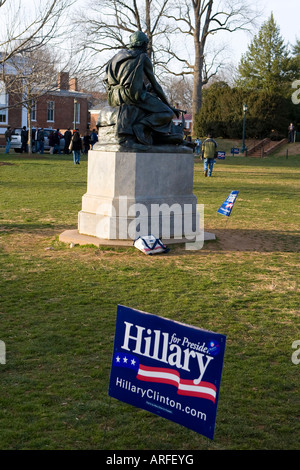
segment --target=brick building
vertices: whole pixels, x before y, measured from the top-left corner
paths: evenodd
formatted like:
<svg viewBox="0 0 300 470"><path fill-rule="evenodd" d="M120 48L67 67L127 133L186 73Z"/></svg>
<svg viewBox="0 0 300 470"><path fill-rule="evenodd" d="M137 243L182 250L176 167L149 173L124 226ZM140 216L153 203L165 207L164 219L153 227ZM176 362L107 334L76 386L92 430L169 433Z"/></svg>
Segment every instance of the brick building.
<svg viewBox="0 0 300 470"><path fill-rule="evenodd" d="M76 78L69 78L69 72L60 72L58 75L58 81L57 86L54 91L49 92L39 97L34 104L31 116L31 128L38 127L60 129L63 133L68 127L73 128L75 124L83 136L89 126L89 106L90 94L78 91L78 83ZM14 128L26 126L28 128L28 123L27 110L22 106L10 107L21 98L4 93L0 94L0 143L4 145L4 134L8 126Z"/></svg>
<svg viewBox="0 0 300 470"><path fill-rule="evenodd" d="M187 135L190 135L192 130L192 114L185 114L184 117L185 123L185 127L184 127L186 136ZM181 115L179 118L175 117L174 117L173 121L175 125L181 124L182 120L182 119Z"/></svg>

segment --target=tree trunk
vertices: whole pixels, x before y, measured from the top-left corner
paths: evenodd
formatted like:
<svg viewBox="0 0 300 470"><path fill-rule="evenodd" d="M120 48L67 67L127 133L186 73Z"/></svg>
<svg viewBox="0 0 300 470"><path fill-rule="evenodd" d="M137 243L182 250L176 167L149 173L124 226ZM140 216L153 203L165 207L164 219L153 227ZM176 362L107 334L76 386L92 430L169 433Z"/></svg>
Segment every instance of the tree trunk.
<svg viewBox="0 0 300 470"><path fill-rule="evenodd" d="M201 58L199 53L197 53L195 59L193 79L193 83L192 106L192 114L193 118L192 123L192 135L194 135L194 122L196 114L200 111L202 103L202 90L203 82L202 78L203 64L203 57Z"/></svg>
<svg viewBox="0 0 300 470"><path fill-rule="evenodd" d="M194 78L192 111L193 115L192 126L192 134L194 134L194 122L196 114L200 111L202 103L202 88L204 83L203 78L204 56L205 47L211 19L213 0L210 0L205 8L207 8L205 16L205 20L202 29L201 26L202 16L204 12L201 0L197 0L193 2L193 6L195 21L195 27L193 37L194 37L195 57L194 70L193 74Z"/></svg>
<svg viewBox="0 0 300 470"><path fill-rule="evenodd" d="M27 108L27 112L28 128L28 152L31 156L32 154L32 132L31 115L31 107Z"/></svg>
<svg viewBox="0 0 300 470"><path fill-rule="evenodd" d="M146 12L145 16L146 26L146 34L149 40L147 51L147 54L152 61L153 57L153 45L152 40L151 21L151 9L150 0L146 0L146 4L145 6Z"/></svg>

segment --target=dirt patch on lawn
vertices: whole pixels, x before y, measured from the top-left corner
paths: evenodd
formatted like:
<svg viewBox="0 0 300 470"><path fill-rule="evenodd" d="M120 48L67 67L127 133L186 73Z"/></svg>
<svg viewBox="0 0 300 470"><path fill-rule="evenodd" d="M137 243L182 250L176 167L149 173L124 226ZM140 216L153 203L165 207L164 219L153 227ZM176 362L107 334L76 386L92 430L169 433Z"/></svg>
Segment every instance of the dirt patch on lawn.
<svg viewBox="0 0 300 470"><path fill-rule="evenodd" d="M232 229L210 229L209 232L216 234L216 240L206 241L202 249L193 251L186 250L185 244L169 244L170 251L164 257L188 256L192 255L201 257L210 253L244 253L242 252L265 253L278 252L285 253L295 253L300 252L300 236L299 232L295 231L284 232L280 231L246 230ZM64 230L49 228L39 232L33 230L29 232L22 230L4 230L0 228L1 236L0 239L0 251L9 253L14 252L25 253L29 256L38 252L47 256L68 256L75 252L68 245L58 241L58 234ZM90 245L85 247L75 247L76 257L89 258L90 260L94 257L105 256L114 256L125 258L145 255L132 247L106 246L94 247ZM153 258L159 258L162 256L152 257Z"/></svg>
<svg viewBox="0 0 300 470"><path fill-rule="evenodd" d="M205 243L205 248L208 248L212 251L234 251L241 252L245 251L262 252L300 252L300 233L295 231L284 232L280 231L248 230L239 230L235 229L225 230L213 230L216 236L216 241Z"/></svg>

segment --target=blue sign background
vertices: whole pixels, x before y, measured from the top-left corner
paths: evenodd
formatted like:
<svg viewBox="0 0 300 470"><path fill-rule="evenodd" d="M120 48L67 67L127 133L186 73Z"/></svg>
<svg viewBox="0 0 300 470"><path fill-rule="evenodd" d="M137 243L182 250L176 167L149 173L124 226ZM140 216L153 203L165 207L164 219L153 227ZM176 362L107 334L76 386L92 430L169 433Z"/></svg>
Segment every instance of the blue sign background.
<svg viewBox="0 0 300 470"><path fill-rule="evenodd" d="M217 211L219 213L228 217L229 217L233 208L233 206L237 197L239 193L239 191L232 191L229 196L228 196L224 202Z"/></svg>
<svg viewBox="0 0 300 470"><path fill-rule="evenodd" d="M123 306L118 305L113 355L109 387L110 396L168 419L213 439L226 341L226 336L197 328Z"/></svg>

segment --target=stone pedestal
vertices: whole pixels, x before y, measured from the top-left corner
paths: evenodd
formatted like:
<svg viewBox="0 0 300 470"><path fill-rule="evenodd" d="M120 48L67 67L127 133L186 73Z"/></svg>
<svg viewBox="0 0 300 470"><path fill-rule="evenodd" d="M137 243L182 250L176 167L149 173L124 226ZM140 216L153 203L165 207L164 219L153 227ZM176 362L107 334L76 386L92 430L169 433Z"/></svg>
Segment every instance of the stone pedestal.
<svg viewBox="0 0 300 470"><path fill-rule="evenodd" d="M164 239L177 238L191 238L196 232L197 200L193 193L193 183L194 157L193 153L140 153L115 151L90 150L88 156L88 174L87 191L82 200L82 209L78 215L78 233L84 235L88 235L107 240L133 240L139 236L152 235Z"/></svg>

